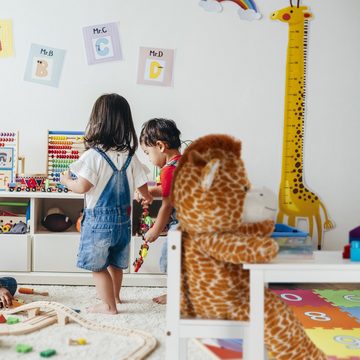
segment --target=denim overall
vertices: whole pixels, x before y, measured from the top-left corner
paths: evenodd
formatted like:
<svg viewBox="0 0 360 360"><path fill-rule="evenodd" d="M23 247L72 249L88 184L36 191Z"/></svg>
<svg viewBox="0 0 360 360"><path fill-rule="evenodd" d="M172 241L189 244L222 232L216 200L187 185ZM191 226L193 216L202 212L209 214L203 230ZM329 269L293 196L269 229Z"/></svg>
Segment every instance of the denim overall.
<svg viewBox="0 0 360 360"><path fill-rule="evenodd" d="M131 237L131 224L130 217L131 213L130 196L130 190L126 170L132 158L129 154L123 167L119 170L117 168L105 152L98 148L94 148L107 162L112 169L113 173L98 200L94 208L84 210L81 229L81 233L80 246L78 255L77 266L81 268L96 272L104 270L110 265L122 269L127 269L129 261L129 245Z"/></svg>

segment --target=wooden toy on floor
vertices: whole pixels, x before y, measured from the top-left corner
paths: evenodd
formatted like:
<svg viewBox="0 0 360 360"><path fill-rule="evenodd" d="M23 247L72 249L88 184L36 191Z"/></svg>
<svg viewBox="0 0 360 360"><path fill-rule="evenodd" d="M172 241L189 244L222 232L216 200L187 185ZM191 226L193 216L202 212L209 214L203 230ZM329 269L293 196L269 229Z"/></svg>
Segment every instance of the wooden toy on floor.
<svg viewBox="0 0 360 360"><path fill-rule="evenodd" d="M15 298L13 299L12 300L12 306L9 308L14 308L24 305L24 300ZM0 300L0 309L5 308L7 308L6 306L4 307L3 303Z"/></svg>
<svg viewBox="0 0 360 360"><path fill-rule="evenodd" d="M87 339L81 338L77 338L79 339L69 339L68 341L68 345L84 345L88 344L86 340Z"/></svg>
<svg viewBox="0 0 360 360"><path fill-rule="evenodd" d="M27 353L32 351L33 350L32 346L25 344L17 344L16 347L16 352L21 353Z"/></svg>
<svg viewBox="0 0 360 360"><path fill-rule="evenodd" d="M8 317L6 323L6 324L11 325L13 325L18 323L21 321L17 318L13 317Z"/></svg>
<svg viewBox="0 0 360 360"><path fill-rule="evenodd" d="M138 346L123 359L132 360L138 360L146 358L157 346L157 340L153 335L144 331L140 330L131 329L96 323L86 319L71 309L59 303L46 301L37 301L22 306L15 309L7 309L5 314L14 314L25 311L28 313L28 318L20 323L12 325L2 324L0 327L0 335L21 335L33 332L50 325L57 323L60 325L66 325L70 320L90 330L113 333L122 336L126 336L137 340Z"/></svg>
<svg viewBox="0 0 360 360"><path fill-rule="evenodd" d="M19 288L18 291L19 293L26 294L31 294L45 296L49 296L49 293L47 292L43 292L35 291L34 289L30 288Z"/></svg>
<svg viewBox="0 0 360 360"><path fill-rule="evenodd" d="M40 352L40 356L42 357L46 357L46 358L50 357L54 355L56 355L56 350L54 349L47 349L45 350Z"/></svg>

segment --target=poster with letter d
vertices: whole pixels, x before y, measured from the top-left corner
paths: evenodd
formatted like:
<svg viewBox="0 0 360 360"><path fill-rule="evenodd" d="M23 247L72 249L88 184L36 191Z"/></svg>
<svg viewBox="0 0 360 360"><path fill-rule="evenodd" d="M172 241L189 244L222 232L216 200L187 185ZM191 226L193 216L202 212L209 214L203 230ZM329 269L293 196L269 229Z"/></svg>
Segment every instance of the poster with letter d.
<svg viewBox="0 0 360 360"><path fill-rule="evenodd" d="M163 86L172 86L173 78L174 49L168 49L150 48L140 47L139 54L138 74L137 83L141 84Z"/></svg>

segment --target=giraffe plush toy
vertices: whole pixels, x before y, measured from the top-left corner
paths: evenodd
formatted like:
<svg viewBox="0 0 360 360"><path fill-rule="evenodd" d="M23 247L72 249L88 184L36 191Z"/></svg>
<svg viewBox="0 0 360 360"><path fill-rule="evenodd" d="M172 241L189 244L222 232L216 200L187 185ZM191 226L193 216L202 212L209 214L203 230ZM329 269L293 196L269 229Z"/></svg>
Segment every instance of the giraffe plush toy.
<svg viewBox="0 0 360 360"><path fill-rule="evenodd" d="M241 156L241 143L230 136L222 135L210 135L201 138L194 142L186 149L174 175L173 198L182 233L182 271L181 312L183 317L197 317L207 319L249 320L249 272L242 267L242 263L268 262L276 256L278 249L276 242L269 237L274 228L274 223L270 220L252 223L242 223L242 217L244 201L250 185ZM304 331L302 326L290 309L272 292L265 290L265 342L275 359L325 360L326 356L313 344Z"/></svg>

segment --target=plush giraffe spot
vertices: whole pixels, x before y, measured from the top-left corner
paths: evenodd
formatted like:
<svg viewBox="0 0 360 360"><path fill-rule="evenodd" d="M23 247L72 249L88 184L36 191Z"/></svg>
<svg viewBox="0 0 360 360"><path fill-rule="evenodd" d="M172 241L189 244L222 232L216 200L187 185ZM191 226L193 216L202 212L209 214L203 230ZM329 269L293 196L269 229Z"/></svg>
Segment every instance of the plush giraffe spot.
<svg viewBox="0 0 360 360"><path fill-rule="evenodd" d="M290 20L291 17L290 14L285 13L285 15L284 13L282 17L284 21L285 19L286 21Z"/></svg>

